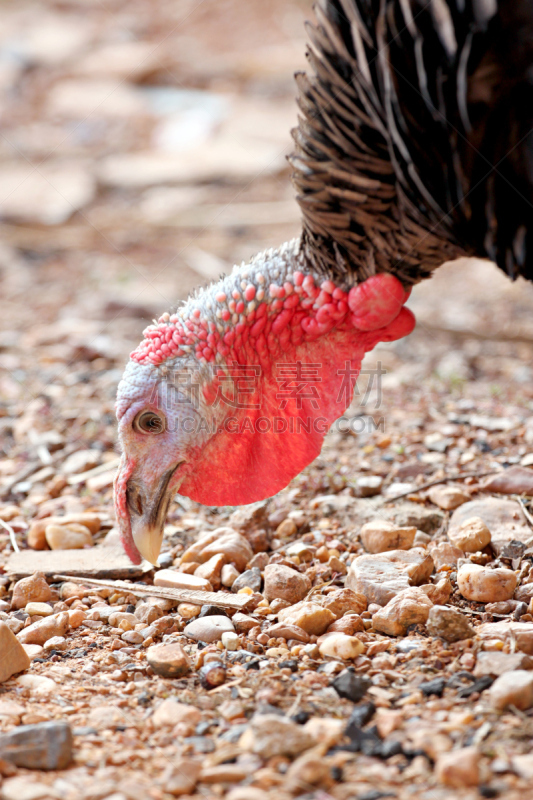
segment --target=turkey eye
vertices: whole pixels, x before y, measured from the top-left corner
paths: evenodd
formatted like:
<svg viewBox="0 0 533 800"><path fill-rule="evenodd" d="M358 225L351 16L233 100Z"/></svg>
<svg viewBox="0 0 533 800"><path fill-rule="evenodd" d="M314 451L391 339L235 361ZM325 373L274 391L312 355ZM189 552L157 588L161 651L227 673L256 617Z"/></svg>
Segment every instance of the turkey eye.
<svg viewBox="0 0 533 800"><path fill-rule="evenodd" d="M145 434L159 434L165 431L165 419L152 411L142 411L135 419L133 425L134 429Z"/></svg>

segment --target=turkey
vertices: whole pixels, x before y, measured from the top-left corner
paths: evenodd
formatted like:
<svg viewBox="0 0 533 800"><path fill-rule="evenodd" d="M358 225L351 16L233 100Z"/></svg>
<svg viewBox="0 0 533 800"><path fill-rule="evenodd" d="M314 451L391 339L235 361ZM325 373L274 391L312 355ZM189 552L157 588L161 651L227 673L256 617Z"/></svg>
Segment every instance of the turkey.
<svg viewBox="0 0 533 800"><path fill-rule="evenodd" d="M533 136L533 5L527 0L323 0L316 8L317 23L309 28L309 74L297 74L301 117L294 135L293 179L303 217L302 237L260 254L215 284L200 290L173 313L165 313L144 331L144 339L132 354L119 387L116 407L122 456L115 483L116 514L124 548L133 562L157 562L168 505L175 492L210 506L248 504L274 495L319 454L326 431L350 404L363 356L378 343L409 335L416 322L405 304L412 287L444 262L465 254L491 258L514 279L520 275L532 280Z"/></svg>

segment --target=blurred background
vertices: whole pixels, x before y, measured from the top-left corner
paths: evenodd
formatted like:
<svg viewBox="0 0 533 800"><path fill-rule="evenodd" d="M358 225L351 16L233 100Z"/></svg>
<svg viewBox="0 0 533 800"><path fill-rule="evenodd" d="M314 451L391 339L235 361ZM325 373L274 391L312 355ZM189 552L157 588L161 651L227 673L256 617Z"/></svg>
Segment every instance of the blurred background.
<svg viewBox="0 0 533 800"><path fill-rule="evenodd" d="M114 393L127 356L140 340L145 325L188 293L261 250L299 234L299 215L285 158L291 147L290 128L297 123L293 71L305 68L305 20L312 17L311 0L39 0L4 0L0 7L0 447L0 487L15 487L31 506L55 500L75 506L75 489L59 489L53 465L82 448L91 455L78 459L77 472L115 457ZM440 270L435 278L415 290L411 303L421 324L408 340L382 348L369 359L382 361L388 371L384 386L396 391L401 385L415 399L428 390L472 398L464 402L498 413L498 403L513 403L522 415L530 409L533 288L523 282L512 284L489 263L463 260ZM110 493L110 477L104 475L93 488Z"/></svg>

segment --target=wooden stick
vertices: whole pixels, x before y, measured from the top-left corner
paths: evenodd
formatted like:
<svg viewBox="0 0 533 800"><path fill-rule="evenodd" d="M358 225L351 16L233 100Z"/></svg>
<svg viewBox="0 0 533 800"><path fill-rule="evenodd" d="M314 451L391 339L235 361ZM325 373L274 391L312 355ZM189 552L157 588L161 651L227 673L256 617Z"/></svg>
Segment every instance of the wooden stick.
<svg viewBox="0 0 533 800"><path fill-rule="evenodd" d="M437 485L450 481L461 480L472 477L483 477L495 474L500 474L500 471L491 470L493 471L466 473L453 476L449 476L423 484L399 495L389 498L383 498L383 503L393 502L413 494L415 494Z"/></svg>
<svg viewBox="0 0 533 800"><path fill-rule="evenodd" d="M9 534L10 540L14 551L18 553L20 550L18 546L13 528L0 518L0 524Z"/></svg>
<svg viewBox="0 0 533 800"><path fill-rule="evenodd" d="M134 584L120 580L111 581L61 574L55 574L52 579L59 581L72 581L81 585L97 586L130 593L136 596L153 596L176 601L180 603L190 603L196 605L203 605L210 604L240 610L244 608L250 601L250 595L240 595L223 592L211 592L196 590L181 589Z"/></svg>

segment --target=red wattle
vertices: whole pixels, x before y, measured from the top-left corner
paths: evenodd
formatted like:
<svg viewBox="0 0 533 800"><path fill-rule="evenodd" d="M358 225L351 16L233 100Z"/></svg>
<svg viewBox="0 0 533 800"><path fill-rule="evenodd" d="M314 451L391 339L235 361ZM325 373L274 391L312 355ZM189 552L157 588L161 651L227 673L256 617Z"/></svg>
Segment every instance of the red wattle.
<svg viewBox="0 0 533 800"><path fill-rule="evenodd" d="M371 277L362 283L351 289L348 295L348 304L352 314L352 320L355 327L362 331L369 331L384 327L397 316L405 300L405 292L399 280L391 274L383 273Z"/></svg>

